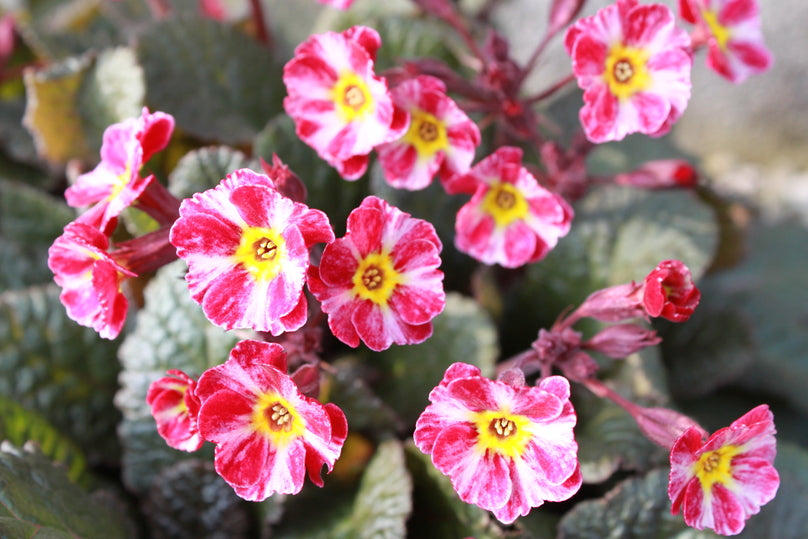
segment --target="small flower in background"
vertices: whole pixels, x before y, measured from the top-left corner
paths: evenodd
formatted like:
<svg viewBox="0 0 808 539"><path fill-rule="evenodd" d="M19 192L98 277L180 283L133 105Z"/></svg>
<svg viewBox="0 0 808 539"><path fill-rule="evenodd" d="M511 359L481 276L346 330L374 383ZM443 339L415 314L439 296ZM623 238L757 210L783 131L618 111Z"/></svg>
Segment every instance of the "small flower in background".
<svg viewBox="0 0 808 539"><path fill-rule="evenodd" d="M566 32L564 44L568 54L572 57L573 70L579 85L584 91L584 105L580 112L580 119L589 141L597 143L623 139L626 135L637 132L658 137L668 132L673 124L682 114L690 97L691 43L687 33L674 25L674 15L668 7L661 4L640 5L636 0L619 0L615 4L600 10L593 16L580 19Z"/></svg>
<svg viewBox="0 0 808 539"><path fill-rule="evenodd" d="M225 329L250 328L275 335L300 328L306 322L307 304L303 288L309 263L309 250L315 243L333 241L334 235L327 217L324 213L288 199L275 190L271 179L247 169L240 169L230 174L216 187L184 200L180 208L180 217L170 231L170 241L189 268L186 278L193 299L201 304L208 319Z"/></svg>
<svg viewBox="0 0 808 539"><path fill-rule="evenodd" d="M707 65L720 75L734 83L742 83L748 76L768 70L773 61L772 55L765 45L760 27L759 9L755 0L680 0L679 5L682 18L691 23L699 26L694 40L706 39L708 46Z"/></svg>
<svg viewBox="0 0 808 539"><path fill-rule="evenodd" d="M673 322L684 322L691 316L700 300L700 292L693 282L690 271L685 264L678 260L667 260L662 262L646 276L643 289L642 303L647 314L652 317L662 317Z"/></svg>
<svg viewBox="0 0 808 539"><path fill-rule="evenodd" d="M262 501L274 493L295 494L301 490L307 473L312 482L319 486L323 485L321 474L323 464L330 471L339 456L347 434L347 423L343 412L334 404L323 404L302 394L287 373L286 355L280 344L246 340L236 345L226 362L203 372L195 390L202 403L198 417L199 432L205 440L216 443L215 470L241 497L250 501Z"/></svg>
<svg viewBox="0 0 808 539"><path fill-rule="evenodd" d="M121 284L124 279L137 276L118 263L108 254L109 242L108 238L96 228L80 222L73 222L66 226L63 234L54 241L48 252L48 266L54 274L54 280L62 289L60 297L69 317L81 325L93 328L102 338L113 339L120 333L127 315L128 301L121 290Z"/></svg>
<svg viewBox="0 0 808 539"><path fill-rule="evenodd" d="M698 182L698 174L695 168L686 161L678 159L664 159L645 162L640 167L628 172L619 174L614 177L615 184L648 189L689 188L695 187Z"/></svg>
<svg viewBox="0 0 808 539"><path fill-rule="evenodd" d="M312 36L296 48L294 58L284 66L283 78L288 94L284 101L284 109L295 122L297 135L340 173L345 179L354 180L364 174L368 163L368 155L375 146L398 138L407 130L408 122L407 114L397 113L384 79L376 76L373 69L376 50L382 44L379 34L370 27L356 26L341 33L329 32Z"/></svg>
<svg viewBox="0 0 808 539"><path fill-rule="evenodd" d="M328 316L328 323L334 335L349 346L356 347L362 341L374 351L384 350L392 344L413 344L422 342L432 335L432 321L445 307L445 293L443 287L443 273L439 270L442 245L432 225L427 221L414 218L374 196L369 196L349 215L346 235L325 246L319 268L312 267L309 273L308 287Z"/></svg>
<svg viewBox="0 0 808 539"><path fill-rule="evenodd" d="M394 187L417 191L428 186L437 172L444 181L455 174L462 174L469 170L476 148L480 143L480 133L477 127L446 93L445 84L439 79L429 76L420 76L402 83L391 90L395 105L409 113L411 123L406 133L396 141L380 145L376 148L386 181Z"/></svg>
<svg viewBox="0 0 808 539"><path fill-rule="evenodd" d="M493 512L497 519L507 524L547 501L565 501L579 490L582 482L573 432L577 417L569 400L570 390L569 382L561 376L544 377L537 387L520 386L515 376L509 377L518 383L514 385L484 378L477 367L463 363L455 363L448 368L442 381L429 395L430 403L417 421L414 436L416 446L431 457L436 468L450 478L453 486L462 500Z"/></svg>
<svg viewBox="0 0 808 539"><path fill-rule="evenodd" d="M457 215L455 243L459 250L486 264L499 264L505 267L513 268L542 259L570 229L573 210L561 197L543 188L521 163L522 150L514 147L501 147L497 151L476 164L467 174L453 177L444 184L450 193L473 193L472 199L461 208Z"/></svg>
<svg viewBox="0 0 808 539"><path fill-rule="evenodd" d="M341 10L345 10L349 9L352 4L354 0L318 0L319 3L330 6L337 9Z"/></svg>
<svg viewBox="0 0 808 539"><path fill-rule="evenodd" d="M149 387L145 401L150 405L152 414L157 425L158 432L170 447L180 450L191 452L196 451L204 444L198 430L197 419L200 406L200 401L196 394L196 381L181 371L173 369L166 372L170 375L156 380Z"/></svg>
<svg viewBox="0 0 808 539"><path fill-rule="evenodd" d="M104 132L102 146L100 151L101 161L93 170L79 176L74 184L66 190L65 197L69 205L76 207L96 205L80 217L81 221L96 227L110 235L115 225L117 216L143 194L152 182L157 182L153 175L142 179L140 175L141 168L154 154L167 146L174 128L174 120L171 115L161 112L149 113L148 109L144 108L140 117L128 119L116 124L110 125Z"/></svg>
<svg viewBox="0 0 808 539"><path fill-rule="evenodd" d="M719 429L705 442L696 427L690 427L673 445L670 456L671 468L668 495L672 502L672 514L682 511L686 524L697 529L710 528L723 535L734 535L740 533L749 517L759 512L761 506L773 499L779 486L779 475L773 464L776 454L775 428L772 414L766 404L751 410L725 428Z"/></svg>

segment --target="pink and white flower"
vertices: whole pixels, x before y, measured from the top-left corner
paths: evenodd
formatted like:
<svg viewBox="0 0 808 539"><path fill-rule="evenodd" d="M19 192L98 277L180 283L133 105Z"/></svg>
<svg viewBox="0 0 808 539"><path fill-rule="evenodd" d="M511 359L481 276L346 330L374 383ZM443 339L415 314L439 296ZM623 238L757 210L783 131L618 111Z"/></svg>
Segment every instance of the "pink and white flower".
<svg viewBox="0 0 808 539"><path fill-rule="evenodd" d="M486 264L499 264L505 267L513 268L542 259L570 229L573 210L560 196L543 188L521 163L522 151L515 147L501 147L497 151L476 164L467 174L454 177L444 184L450 193L473 193L472 199L461 208L456 219L455 245L461 251Z"/></svg>
<svg viewBox="0 0 808 539"><path fill-rule="evenodd" d="M329 326L336 337L352 347L358 346L361 339L371 350L380 351L394 344L414 344L426 340L432 333L432 319L444 309L443 273L439 270L441 243L432 225L426 221L414 218L374 196L369 196L349 215L346 235L325 246L319 268L311 267L307 285L328 317Z"/></svg>
<svg viewBox="0 0 808 539"><path fill-rule="evenodd" d="M116 223L117 216L143 194L149 185L157 180L152 176L141 177L140 172L142 167L156 152L165 148L169 141L174 128L174 120L171 115L161 112L149 113L148 109L144 108L140 117L128 119L108 127L104 132L102 146L100 151L101 161L93 170L79 176L74 184L66 190L65 195L68 204L75 207L96 205L80 217L81 221L96 227L109 234Z"/></svg>
<svg viewBox="0 0 808 539"><path fill-rule="evenodd" d="M396 112L385 79L376 76L373 69L376 51L381 44L380 35L370 27L356 26L341 33L329 32L312 36L296 48L294 58L284 66L283 78L288 94L284 101L284 109L295 122L297 135L307 144L313 148L346 179L353 180L364 174L368 163L368 155L375 146L398 138L407 130L408 120L406 114Z"/></svg>
<svg viewBox="0 0 808 539"><path fill-rule="evenodd" d="M109 239L96 228L80 222L73 222L66 226L62 235L55 240L48 252L48 266L54 274L54 280L62 289L60 297L69 317L81 325L93 328L102 338L113 339L121 332L127 314L128 302L121 289L121 283L127 278L136 276L133 272L116 262L108 253Z"/></svg>
<svg viewBox="0 0 808 539"><path fill-rule="evenodd" d="M417 421L414 436L415 445L431 458L437 469L450 478L453 486L462 500L493 512L497 519L507 524L547 501L565 501L579 490L582 482L573 430L577 418L571 403L569 382L561 376L549 376L534 387L489 380L483 377L477 367L463 363L455 363L448 368L442 381L429 395L430 403Z"/></svg>
<svg viewBox="0 0 808 539"><path fill-rule="evenodd" d="M307 319L307 304L303 289L309 264L309 250L315 243L333 241L334 233L325 214L284 197L273 186L272 179L247 169L240 169L227 176L218 186L183 201L180 208L180 217L170 231L170 241L177 249L178 256L186 261L189 269L186 278L193 299L201 304L208 319L225 329L250 328L275 335L300 328Z"/></svg>
<svg viewBox="0 0 808 539"><path fill-rule="evenodd" d="M181 371L173 369L166 372L169 376L163 377L151 383L146 396L146 402L150 405L152 414L157 425L158 432L170 447L180 450L191 452L198 450L204 444L198 430L197 417L201 403L196 393L196 381Z"/></svg>
<svg viewBox="0 0 808 539"><path fill-rule="evenodd" d="M376 148L386 181L394 187L418 191L428 186L437 172L442 180L469 170L476 148L480 143L480 133L477 127L446 93L446 86L440 79L423 75L403 82L391 90L395 105L410 114L410 123L407 131L399 140L381 145Z"/></svg>
<svg viewBox="0 0 808 539"><path fill-rule="evenodd" d="M672 515L683 511L685 523L697 529L709 528L723 535L734 535L740 533L749 517L759 512L761 506L773 499L779 486L779 475L773 464L776 454L775 428L772 414L767 405L759 405L726 427L718 430L705 442L697 427L691 427L680 436L673 445L670 457L671 467L668 495L672 502Z"/></svg>
<svg viewBox="0 0 808 539"><path fill-rule="evenodd" d="M642 304L647 314L652 317L662 317L673 322L683 322L689 319L699 302L700 298L700 292L693 282L691 272L685 264L678 260L664 260L646 276L642 290Z"/></svg>
<svg viewBox="0 0 808 539"><path fill-rule="evenodd" d="M682 18L689 22L698 26L697 37L693 40L706 39L708 44L707 65L720 75L734 83L742 83L748 76L766 71L773 62L772 55L765 45L760 27L759 9L756 0L680 0L679 5Z"/></svg>
<svg viewBox="0 0 808 539"><path fill-rule="evenodd" d="M692 61L689 50L691 42L686 32L676 27L674 15L667 6L660 4L640 5L637 0L618 0L615 4L600 10L593 16L581 19L568 29L565 38L565 48L572 59L573 71L584 94L584 105L580 112L580 119L588 140L597 143L622 139L628 134L638 132L653 136L660 136L668 132L675 121L682 115L690 96L690 73Z"/></svg>
<svg viewBox="0 0 808 539"><path fill-rule="evenodd" d="M339 456L347 434L347 423L343 412L334 404L323 404L302 394L287 373L286 354L280 344L246 340L236 345L226 362L204 372L198 381L196 392L202 402L198 417L199 431L205 440L216 443L215 470L241 497L250 501L262 501L274 493L295 494L301 490L307 473L312 482L319 486L324 484L320 473L324 464L330 472Z"/></svg>

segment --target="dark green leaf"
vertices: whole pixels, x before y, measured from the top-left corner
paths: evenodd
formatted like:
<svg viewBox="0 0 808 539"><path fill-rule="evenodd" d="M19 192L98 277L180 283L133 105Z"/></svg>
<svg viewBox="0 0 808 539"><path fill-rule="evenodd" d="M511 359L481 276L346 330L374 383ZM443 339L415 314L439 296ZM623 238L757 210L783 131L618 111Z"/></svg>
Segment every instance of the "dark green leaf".
<svg viewBox="0 0 808 539"><path fill-rule="evenodd" d="M168 187L170 192L179 198L189 198L195 193L215 187L228 174L240 168L249 168L261 172L260 164L239 151L225 146L203 148L189 152L181 158L169 177Z"/></svg>
<svg viewBox="0 0 808 539"><path fill-rule="evenodd" d="M150 536L159 538L202 537L213 537L239 539L249 537L248 533L252 526L252 519L245 502L238 497L233 490L215 471L213 461L185 460L174 464L162 470L154 482L145 503L144 512L149 522Z"/></svg>
<svg viewBox="0 0 808 539"><path fill-rule="evenodd" d="M718 536L708 531L701 532L688 528L680 515L676 516L670 514L670 502L667 495L668 470L662 469L651 472L644 477L625 480L600 499L582 502L578 504L562 518L559 530L559 539L595 538L600 539L610 539L614 538L659 539L711 538Z"/></svg>
<svg viewBox="0 0 808 539"><path fill-rule="evenodd" d="M43 453L53 461L63 464L68 477L74 482L87 487L89 479L86 468L86 461L80 449L69 439L63 436L43 417L39 414L25 409L18 404L4 397L0 397L0 440L6 440L19 447L30 441L36 443Z"/></svg>
<svg viewBox="0 0 808 539"><path fill-rule="evenodd" d="M367 364L379 367L382 374L381 380L375 386L377 394L409 424L413 424L428 403L428 394L442 379L446 369L454 362L463 362L478 366L486 377L491 375L498 352L495 329L488 315L474 300L452 293L448 293L444 312L433 320L434 331L432 336L420 345L394 346L382 352L373 354Z"/></svg>
<svg viewBox="0 0 808 539"><path fill-rule="evenodd" d="M407 466L412 476L413 484L413 517L409 524L408 532L411 537L437 538L452 537L474 537L478 539L501 538L501 530L486 511L475 505L468 504L460 500L449 479L434 467L429 456L422 453L414 445L410 444L405 447Z"/></svg>
<svg viewBox="0 0 808 539"><path fill-rule="evenodd" d="M365 381L366 370L357 364L356 358L346 357L334 362L335 373L328 377L329 401L339 406L345 413L352 431L372 430L377 432L390 431L394 432L402 427L401 421L392 410L370 389Z"/></svg>
<svg viewBox="0 0 808 539"><path fill-rule="evenodd" d="M117 342L102 339L91 329L80 326L67 317L65 310L59 299L60 289L53 284L0 293L0 395L17 402L25 408L40 413L60 432L69 434L84 451L89 460L110 459L117 455L118 449L115 431L120 415L113 405L113 397L116 390L119 365L116 359Z"/></svg>
<svg viewBox="0 0 808 539"><path fill-rule="evenodd" d="M405 537L405 523L410 514L412 507L411 496L412 482L405 466L403 449L398 441L392 440L382 443L369 463L363 475L355 501L351 521L352 533L349 537L364 538L382 538L389 539Z"/></svg>
<svg viewBox="0 0 808 539"><path fill-rule="evenodd" d="M97 502L68 479L63 470L57 467L32 446L21 450L4 441L0 448L0 534L4 537L40 537L98 539L134 537L122 515Z"/></svg>
<svg viewBox="0 0 808 539"><path fill-rule="evenodd" d="M279 70L274 64L269 50L232 26L208 19L179 17L158 22L146 30L139 38L137 53L146 75L147 101L152 108L174 114L178 128L202 139L234 144L249 142L279 110L281 92Z"/></svg>
<svg viewBox="0 0 808 539"><path fill-rule="evenodd" d="M135 328L121 346L119 354L124 369L120 377L121 388L114 401L122 412L124 419L119 431L124 446L123 465L124 480L129 487L137 491L146 490L160 469L182 458L189 458L188 454L169 448L159 435L145 399L149 385L166 374L167 369L178 369L195 378L208 368L224 362L236 341L236 337L213 325L206 319L200 306L192 300L184 280L185 264L180 260L161 269L145 290L145 306L138 314Z"/></svg>
<svg viewBox="0 0 808 539"><path fill-rule="evenodd" d="M47 265L48 249L53 242L63 231L63 227L74 218L74 212L63 203L38 190L22 184L10 182L0 179L0 268L0 290L22 288L30 285L50 282L54 278Z"/></svg>

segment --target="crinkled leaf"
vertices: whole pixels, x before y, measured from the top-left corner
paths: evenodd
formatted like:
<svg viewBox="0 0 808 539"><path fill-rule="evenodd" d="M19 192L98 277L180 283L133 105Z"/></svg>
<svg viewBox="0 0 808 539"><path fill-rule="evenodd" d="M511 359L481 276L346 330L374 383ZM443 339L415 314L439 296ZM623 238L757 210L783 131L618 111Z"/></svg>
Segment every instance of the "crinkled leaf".
<svg viewBox="0 0 808 539"><path fill-rule="evenodd" d="M22 537L26 536L93 539L106 539L112 537L133 537L123 515L96 501L68 479L64 471L55 465L31 445L21 450L4 441L0 448L0 534L4 537Z"/></svg>
<svg viewBox="0 0 808 539"><path fill-rule="evenodd" d="M206 319L200 306L192 300L184 280L185 266L182 261L177 261L161 269L145 289L145 307L138 312L135 328L127 337L121 346L119 353L123 368L120 378L121 387L114 400L124 417L119 432L124 447L123 462L123 478L129 487L137 491L144 491L163 467L189 455L168 447L159 435L145 399L149 385L155 380L164 376L168 369L178 369L196 378L207 368L225 362L237 337L213 325Z"/></svg>
<svg viewBox="0 0 808 539"><path fill-rule="evenodd" d="M355 501L351 519L352 537L361 538L404 538L406 533L405 524L412 509L411 493L412 489L412 482L404 463L404 452L400 443L394 439L381 443L374 456L369 463L363 475Z"/></svg>
<svg viewBox="0 0 808 539"><path fill-rule="evenodd" d="M314 150L302 142L296 135L294 123L291 118L284 114L274 117L256 138L254 145L255 154L271 164L273 152L302 180L308 191L307 206L325 211L338 236L344 233L346 220L351 210L358 207L367 192L364 180L350 182L342 179L336 170L318 156Z"/></svg>
<svg viewBox="0 0 808 539"><path fill-rule="evenodd" d="M432 336L421 344L404 346L393 345L390 349L371 355L366 363L378 367L381 372L381 378L375 386L376 393L409 424L414 424L420 414L428 404L428 394L442 379L446 369L454 362L463 362L478 366L486 377L491 375L498 352L495 329L486 312L473 300L455 293L448 293L444 311L433 320L434 331Z"/></svg>
<svg viewBox="0 0 808 539"><path fill-rule="evenodd" d="M643 477L629 479L618 484L615 488L600 499L585 501L578 504L561 519L558 538L563 539L592 538L607 539L616 538L657 539L694 539L718 537L709 531L702 532L688 528L680 515L675 516L670 514L670 502L667 495L668 469L662 469L651 472Z"/></svg>
<svg viewBox="0 0 808 539"><path fill-rule="evenodd" d="M87 56L69 58L41 69L27 69L24 73L24 81L26 86L27 106L23 122L32 134L38 153L50 162L61 165L74 158L90 158L92 154L92 146L85 136L83 120L77 105L78 98L82 83L91 66L91 59Z"/></svg>
<svg viewBox="0 0 808 539"><path fill-rule="evenodd" d="M159 537L216 537L237 539L250 537L249 532L253 524L251 515L245 502L238 497L233 490L215 471L213 461L185 460L174 464L162 470L153 483L144 506L144 511L151 531L150 536Z"/></svg>
<svg viewBox="0 0 808 539"><path fill-rule="evenodd" d="M179 161L169 177L168 187L170 192L179 198L190 198L193 194L215 187L228 174L240 168L251 168L259 172L261 171L260 165L256 160L248 158L244 153L226 146L216 146L197 149L185 154Z"/></svg>
<svg viewBox="0 0 808 539"><path fill-rule="evenodd" d="M26 106L24 96L18 99L5 99L0 102L0 143L4 153L1 163L2 176L11 179L16 178L20 181L38 186L49 187L53 180L41 170L24 167L21 163L38 166L40 162L31 134L22 124Z"/></svg>
<svg viewBox="0 0 808 539"><path fill-rule="evenodd" d="M56 237L60 236L64 226L74 218L74 213L65 204L42 192L23 184L10 182L0 179L0 268L0 289L14 289L52 281L53 275L47 267L48 249Z"/></svg>
<svg viewBox="0 0 808 539"><path fill-rule="evenodd" d="M351 430L361 431L370 430L379 432L386 431L394 431L402 427L401 422L392 409L388 406L370 389L365 381L366 370L356 363L356 358L348 357L334 361L335 374L327 376L328 394L328 399L340 407L346 415Z"/></svg>
<svg viewBox="0 0 808 539"><path fill-rule="evenodd" d="M761 509L760 513L750 518L743 531L738 537L749 539L765 537L798 539L805 536L808 525L808 513L804 510L808 503L808 451L795 445L778 443L778 453L774 464L780 476L780 484L776 497Z"/></svg>
<svg viewBox="0 0 808 539"><path fill-rule="evenodd" d="M140 116L145 94L145 84L143 70L138 64L134 51L126 46L102 51L97 55L85 76L77 98L78 111L83 120L83 127L89 146L95 150L101 147L103 132L111 124L120 122L127 118Z"/></svg>
<svg viewBox="0 0 808 539"><path fill-rule="evenodd" d="M0 293L0 395L15 401L25 408L40 413L59 431L70 435L84 451L89 461L113 459L118 452L115 430L120 415L113 405L113 396L116 390L119 365L116 359L117 341L103 340L91 329L80 326L68 317L59 299L60 289L52 284Z"/></svg>
<svg viewBox="0 0 808 539"><path fill-rule="evenodd" d="M213 20L187 17L177 17L155 23L139 36L137 53L146 75L147 101L153 108L169 112L175 116L178 128L202 139L234 144L249 142L280 109L281 84L278 67L274 64L270 51L234 27Z"/></svg>
<svg viewBox="0 0 808 539"><path fill-rule="evenodd" d="M72 440L63 436L40 414L24 408L17 403L4 397L0 397L0 440L6 440L19 447L30 441L36 443L45 456L63 465L70 480L83 486L87 486L89 479L86 468L86 461L81 451Z"/></svg>
<svg viewBox="0 0 808 539"><path fill-rule="evenodd" d="M577 305L591 293L608 286L641 280L664 259L679 259L689 267L695 280L699 279L709 264L717 245L718 227L712 210L690 191L645 191L637 189L611 186L592 191L575 206L576 215L570 232L543 261L528 266L524 282L508 295L505 319L510 321L502 341L530 342L539 327L549 327L564 308Z"/></svg>
<svg viewBox="0 0 808 539"><path fill-rule="evenodd" d="M494 522L488 512L475 505L468 504L460 500L449 479L435 468L429 456L422 453L411 443L405 447L407 466L413 479L413 517L410 522L408 530L411 537L474 537L478 539L485 539L501 537L501 530Z"/></svg>

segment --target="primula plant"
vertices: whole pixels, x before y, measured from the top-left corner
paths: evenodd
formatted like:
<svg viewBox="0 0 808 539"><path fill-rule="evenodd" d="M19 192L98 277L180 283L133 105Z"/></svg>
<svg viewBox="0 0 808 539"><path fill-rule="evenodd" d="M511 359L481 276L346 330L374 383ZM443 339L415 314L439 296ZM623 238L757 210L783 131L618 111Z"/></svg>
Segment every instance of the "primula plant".
<svg viewBox="0 0 808 539"><path fill-rule="evenodd" d="M699 87L690 80L694 62L703 62L729 85L764 73L771 64L755 0L683 0L677 4L629 1L548 0L548 19L535 21L535 51L519 62L494 14L503 2L246 1L77 1L5 5L0 26L0 261L1 446L0 535L79 537L703 537L744 534L750 537L801 537L807 528L808 457L803 426L808 417L804 331L806 290L792 273L778 273L806 245L804 232L743 222L668 137ZM567 68L560 74L546 68L555 49Z"/></svg>

